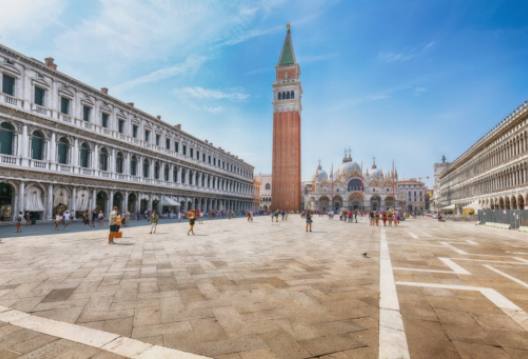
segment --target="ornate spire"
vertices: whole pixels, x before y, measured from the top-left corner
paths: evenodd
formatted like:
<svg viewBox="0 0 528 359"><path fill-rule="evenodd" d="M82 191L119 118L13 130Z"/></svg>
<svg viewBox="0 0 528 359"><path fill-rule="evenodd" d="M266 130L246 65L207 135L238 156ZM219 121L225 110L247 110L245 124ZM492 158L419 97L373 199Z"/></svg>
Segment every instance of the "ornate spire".
<svg viewBox="0 0 528 359"><path fill-rule="evenodd" d="M278 66L290 66L295 64L296 62L295 56L292 43L291 36L291 27L289 23L286 25L287 31L280 57Z"/></svg>
<svg viewBox="0 0 528 359"><path fill-rule="evenodd" d="M376 159L377 158L373 157L373 162L371 167L374 171L377 167L376 164Z"/></svg>

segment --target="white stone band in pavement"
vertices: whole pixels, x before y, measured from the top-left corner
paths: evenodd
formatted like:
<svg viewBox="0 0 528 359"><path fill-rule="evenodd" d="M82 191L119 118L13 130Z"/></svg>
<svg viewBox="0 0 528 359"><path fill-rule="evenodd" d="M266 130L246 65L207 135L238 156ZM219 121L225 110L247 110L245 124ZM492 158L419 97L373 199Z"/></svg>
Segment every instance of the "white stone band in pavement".
<svg viewBox="0 0 528 359"><path fill-rule="evenodd" d="M381 228L380 237L380 298L379 305L380 309L379 316L379 359L410 359L410 355L406 335L400 310L389 249L384 228Z"/></svg>
<svg viewBox="0 0 528 359"><path fill-rule="evenodd" d="M198 355L156 345L146 343L116 334L68 323L31 315L20 311L0 306L0 321L8 323L14 326L30 330L44 334L93 347L129 358L138 359L208 359L208 357Z"/></svg>

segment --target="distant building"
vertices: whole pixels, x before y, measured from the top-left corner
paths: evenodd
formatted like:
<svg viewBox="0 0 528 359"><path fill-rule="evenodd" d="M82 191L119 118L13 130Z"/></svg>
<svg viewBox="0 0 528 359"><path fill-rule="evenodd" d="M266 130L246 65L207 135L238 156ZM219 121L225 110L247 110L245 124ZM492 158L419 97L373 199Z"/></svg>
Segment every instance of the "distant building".
<svg viewBox="0 0 528 359"><path fill-rule="evenodd" d="M476 210L481 208L500 209L524 209L528 200L528 101L526 101L515 110L456 159L444 168L435 166L435 175L438 167L438 179L435 186L436 205L441 209L451 209L460 214L463 208L471 208Z"/></svg>
<svg viewBox="0 0 528 359"><path fill-rule="evenodd" d="M271 206L272 201L271 196L272 198L272 176L268 174L260 174L255 177L260 182L258 198L259 196L259 203L258 208L264 210L269 210Z"/></svg>
<svg viewBox="0 0 528 359"><path fill-rule="evenodd" d="M447 161L445 156L442 156L442 159L440 163L434 163L434 180L432 198L432 206L434 211L438 211L439 207L441 206L440 199L440 179L441 177L447 169L449 165Z"/></svg>
<svg viewBox="0 0 528 359"><path fill-rule="evenodd" d="M424 183L416 179L404 179L397 182L398 201L401 209L412 214L423 214L428 208L429 200L428 195L428 191Z"/></svg>
<svg viewBox="0 0 528 359"><path fill-rule="evenodd" d="M397 188L397 181L398 175L395 168L385 172L378 168L374 159L370 168L363 172L362 166L352 160L351 153L346 151L341 165L335 172L331 171L330 176L319 163L312 180L312 184L304 184L304 208L323 213L330 211L338 212L343 208L354 210L383 210L396 208Z"/></svg>

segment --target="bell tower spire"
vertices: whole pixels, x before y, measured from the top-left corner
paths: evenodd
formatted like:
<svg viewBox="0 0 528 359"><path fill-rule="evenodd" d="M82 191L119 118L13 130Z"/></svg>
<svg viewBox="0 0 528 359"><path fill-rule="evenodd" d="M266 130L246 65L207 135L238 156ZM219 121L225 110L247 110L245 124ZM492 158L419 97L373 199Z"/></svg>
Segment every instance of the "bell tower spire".
<svg viewBox="0 0 528 359"><path fill-rule="evenodd" d="M273 121L273 133L272 198L271 208L292 211L300 210L302 193L301 188L301 108L302 89L300 79L300 67L296 60L293 48L291 26L287 24L285 37L276 70L276 78L273 84L273 106L274 110Z"/></svg>

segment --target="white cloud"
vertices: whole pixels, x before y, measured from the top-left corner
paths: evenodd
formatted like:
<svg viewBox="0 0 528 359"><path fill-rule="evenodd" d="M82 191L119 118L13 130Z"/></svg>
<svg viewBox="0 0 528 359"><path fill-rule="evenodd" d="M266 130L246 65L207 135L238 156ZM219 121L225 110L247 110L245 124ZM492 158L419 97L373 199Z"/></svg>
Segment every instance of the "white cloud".
<svg viewBox="0 0 528 359"><path fill-rule="evenodd" d="M18 38L28 39L34 36L49 26L54 24L64 9L64 0L0 0L0 39L13 37Z"/></svg>
<svg viewBox="0 0 528 359"><path fill-rule="evenodd" d="M402 62L406 62L412 60L417 57L424 54L426 52L431 49L436 45L435 41L431 41L419 48L411 49L407 51L391 52L380 52L378 55L378 59L382 61L387 63Z"/></svg>
<svg viewBox="0 0 528 359"><path fill-rule="evenodd" d="M239 101L243 101L249 98L249 94L239 91L222 91L222 90L203 88L205 87L194 86L196 87L186 87L176 90L176 94L195 99L200 100L222 100Z"/></svg>
<svg viewBox="0 0 528 359"><path fill-rule="evenodd" d="M173 77L196 72L203 64L207 59L203 56L198 56L190 55L183 62L159 69L133 79L127 81L112 87L112 91L120 92L143 84L155 82Z"/></svg>

